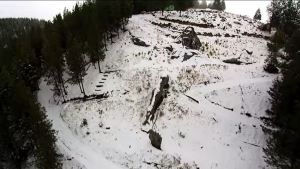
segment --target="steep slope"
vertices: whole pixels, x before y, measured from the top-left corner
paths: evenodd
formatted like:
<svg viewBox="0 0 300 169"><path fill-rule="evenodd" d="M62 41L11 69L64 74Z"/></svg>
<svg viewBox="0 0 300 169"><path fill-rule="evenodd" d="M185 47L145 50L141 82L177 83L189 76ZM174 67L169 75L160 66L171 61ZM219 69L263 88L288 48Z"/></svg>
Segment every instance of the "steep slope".
<svg viewBox="0 0 300 169"><path fill-rule="evenodd" d="M180 17L178 12L166 12L164 17L159 13L136 15L130 19L126 31L108 47L105 60L102 65L108 73L101 74L92 66L88 67L88 75L83 79L88 94L99 94L106 93L110 96L106 99L81 102L70 102L63 104L55 104L49 87L42 81L39 96L40 103L45 107L54 127L58 132L58 146L66 158L63 168L212 168L228 169L241 168L267 168L264 158L263 148L265 144L265 136L262 130L263 122L259 119L265 116L265 110L269 107L268 96L267 92L275 76L267 74L263 70L264 61L268 54L267 47L268 34L257 30L259 23L255 22L248 18L227 13L208 10L191 10ZM168 93L158 108L155 124L143 126L152 95L152 91L159 85L161 78L166 76L170 78ZM180 34L188 26L193 26L202 44L200 50L193 50L183 47L180 42ZM150 127L162 135L162 150L158 150L151 145L147 134L141 130L150 130ZM80 96L79 87L69 85L68 89L70 98ZM223 60L235 58L241 61L240 65L224 63ZM133 37L144 41L146 46L135 45L132 41Z"/></svg>

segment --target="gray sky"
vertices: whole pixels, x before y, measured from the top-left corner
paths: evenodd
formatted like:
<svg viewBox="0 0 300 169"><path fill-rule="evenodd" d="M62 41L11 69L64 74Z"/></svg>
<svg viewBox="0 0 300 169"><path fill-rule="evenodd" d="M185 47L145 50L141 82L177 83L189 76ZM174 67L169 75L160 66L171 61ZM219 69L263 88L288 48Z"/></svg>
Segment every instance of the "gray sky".
<svg viewBox="0 0 300 169"><path fill-rule="evenodd" d="M65 8L71 10L75 5L77 1L64 1L60 0L62 1L0 1L0 17L26 17L42 19L51 20L56 14L61 13L63 12Z"/></svg>
<svg viewBox="0 0 300 169"><path fill-rule="evenodd" d="M227 1L225 0L226 4L226 11L232 13L244 15L250 16L248 17L253 18L254 15L257 9L260 8L261 10L262 17L262 21L265 22L268 20L267 6L272 2L270 1L263 0L257 1L259 0L253 1L255 0L249 1L233 1L235 0Z"/></svg>
<svg viewBox="0 0 300 169"><path fill-rule="evenodd" d="M64 8L70 9L71 10L77 1L64 1L59 1L0 1L0 17L28 17L42 19L50 20L57 14L63 12ZM257 0L255 1L245 1L229 0L225 0L226 4L226 11L237 14L246 15L252 18L255 12L258 8L261 8L262 14L262 21L266 21L268 17L267 15L266 8L270 1Z"/></svg>

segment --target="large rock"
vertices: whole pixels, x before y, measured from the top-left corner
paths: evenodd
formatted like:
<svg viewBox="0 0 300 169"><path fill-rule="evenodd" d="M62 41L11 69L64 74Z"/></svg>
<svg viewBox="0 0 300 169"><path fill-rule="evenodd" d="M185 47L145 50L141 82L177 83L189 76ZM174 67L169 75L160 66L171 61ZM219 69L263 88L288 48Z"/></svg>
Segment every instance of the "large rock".
<svg viewBox="0 0 300 169"><path fill-rule="evenodd" d="M188 47L186 48L194 49L198 50L201 46L201 43L198 37L197 36L196 32L195 32L193 27L190 26L188 27L183 31L181 35L182 41L182 45Z"/></svg>
<svg viewBox="0 0 300 169"><path fill-rule="evenodd" d="M132 36L132 38L131 38L134 44L138 46L147 47L151 46L145 43L145 42L140 39L136 37Z"/></svg>
<svg viewBox="0 0 300 169"><path fill-rule="evenodd" d="M156 132L151 129L150 131L149 129L149 138L151 142L151 145L156 148L160 150L161 150L161 146L162 138L159 133Z"/></svg>

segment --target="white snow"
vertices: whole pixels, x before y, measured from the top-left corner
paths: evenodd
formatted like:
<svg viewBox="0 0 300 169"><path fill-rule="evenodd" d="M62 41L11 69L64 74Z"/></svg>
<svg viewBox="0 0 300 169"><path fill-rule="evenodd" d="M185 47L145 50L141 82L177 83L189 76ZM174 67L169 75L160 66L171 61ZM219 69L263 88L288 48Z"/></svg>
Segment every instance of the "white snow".
<svg viewBox="0 0 300 169"><path fill-rule="evenodd" d="M202 28L194 26L196 32L206 32L215 35L219 33L222 36L198 36L203 45L199 51L187 49L180 44L175 43L179 38L180 32L188 26L161 20L161 13L134 15L129 21L127 28L130 32L122 33L119 39L115 39L113 44L109 45L105 60L100 64L105 71L114 70L119 70L108 74L99 74L97 69L90 65L84 84L87 94L99 94L108 92L108 99L80 102L69 102L65 104L56 104L53 100L51 86L47 86L43 80L40 86L41 90L38 95L40 101L47 111L48 118L52 120L54 129L58 131L57 135L58 139L57 144L59 149L65 156L64 169L77 168L95 169L126 168L173 168L236 169L248 169L269 168L265 162L263 149L266 137L262 130L263 122L258 118L266 116L265 112L270 106L267 92L276 76L268 74L263 71L264 61L268 54L266 39L240 35L245 31L268 36L268 34L257 30L258 23L240 16L223 12L215 13L194 11L192 10L180 17L178 12L164 12L167 17L197 23L203 23L203 18L217 27L213 28ZM170 86L168 95L158 109L159 116L154 128L162 137L162 150L157 150L151 145L147 134L141 131L142 126L150 101L152 91L160 82L160 77L166 75L170 76ZM69 98L81 96L78 86L69 85L67 89L69 94ZM221 61L225 59L239 57L242 62L253 63L240 65L226 64ZM130 33L152 46L146 47L137 46L132 43ZM171 23L171 28L164 28L150 23ZM184 53L190 54L195 53L193 57L183 62ZM241 37L224 37L225 33ZM174 50L170 52L165 48L171 45ZM82 123L84 118L89 123L84 127ZM187 97L187 95L199 101L198 103ZM225 17L226 21L222 22L220 17ZM252 55L248 54L245 50L252 51ZM172 56L179 57L172 60ZM95 87L102 84L104 87Z"/></svg>

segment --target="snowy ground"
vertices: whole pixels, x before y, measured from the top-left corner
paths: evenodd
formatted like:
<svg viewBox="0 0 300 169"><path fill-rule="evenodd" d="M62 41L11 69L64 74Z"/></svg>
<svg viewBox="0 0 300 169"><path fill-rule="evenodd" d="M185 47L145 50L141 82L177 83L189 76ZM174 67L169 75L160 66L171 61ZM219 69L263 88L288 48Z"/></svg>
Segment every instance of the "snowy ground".
<svg viewBox="0 0 300 169"><path fill-rule="evenodd" d="M54 129L58 131L58 147L65 157L64 164L64 169L79 168L93 169L130 168L159 168L248 169L269 168L264 161L263 149L266 137L262 130L262 122L259 117L265 117L265 110L269 108L268 96L267 92L275 77L263 71L264 61L268 54L267 47L267 39L248 36L251 34L270 36L266 33L261 32L257 29L258 23L250 19L223 12L205 11L190 11L179 18L178 12L164 12L169 21L163 20L160 12L151 14L136 15L131 18L127 27L128 31L124 33L109 46L102 67L105 71L119 70L111 73L99 74L97 69L90 65L84 84L88 94L99 94L108 92L109 96L107 99L82 102L71 102L63 104L55 104L50 87L43 80L40 86L39 100L46 109L48 116L53 122ZM147 134L141 131L146 112L150 103L151 93L160 81L160 76L168 75L170 79L170 86L168 95L158 109L159 116L153 128L162 135L162 150L158 150L151 145ZM182 30L186 28L188 23L212 24L215 28L204 28L197 26L193 26L198 34L203 46L198 50L185 49L180 43L176 43ZM80 96L79 87L68 85L69 98ZM132 35L139 38L147 43L150 47L143 47L134 45L131 40ZM246 64L238 65L224 63L223 59L238 58ZM184 54L196 54L192 57L184 59ZM87 125L83 125L83 118L87 120ZM172 45L173 51L166 49ZM196 99L198 103L186 96ZM234 37L225 37L226 34ZM178 20L186 22L179 23ZM172 24L166 27L168 23Z"/></svg>

